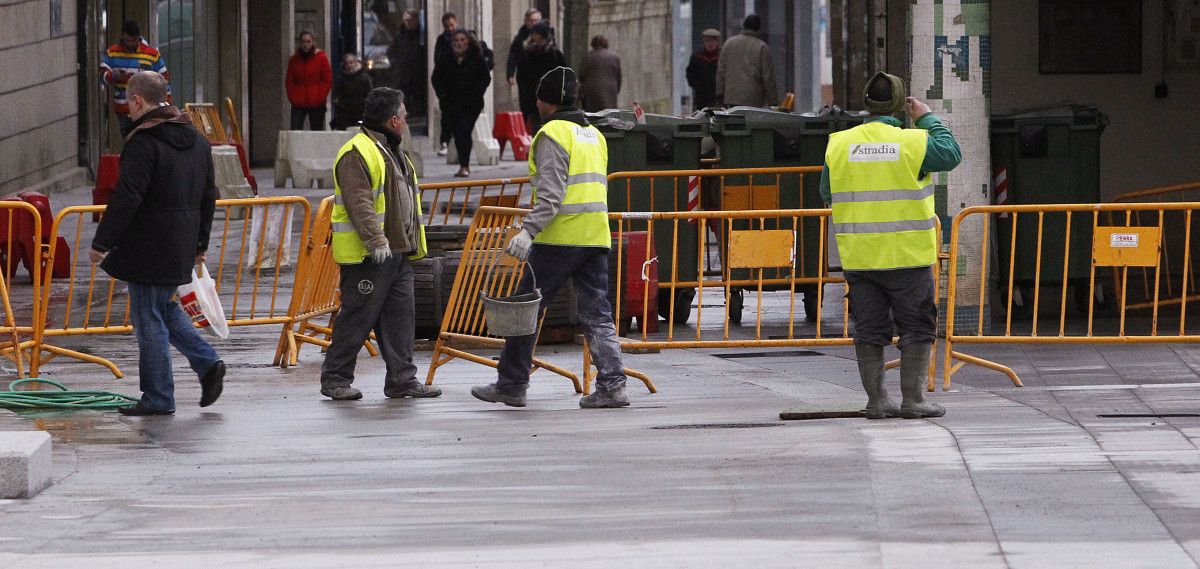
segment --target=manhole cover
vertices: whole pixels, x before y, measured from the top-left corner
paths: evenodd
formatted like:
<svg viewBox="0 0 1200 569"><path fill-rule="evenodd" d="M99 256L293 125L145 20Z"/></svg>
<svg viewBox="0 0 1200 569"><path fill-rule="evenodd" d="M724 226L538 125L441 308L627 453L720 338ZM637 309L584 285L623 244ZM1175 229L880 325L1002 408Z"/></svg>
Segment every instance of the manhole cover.
<svg viewBox="0 0 1200 569"><path fill-rule="evenodd" d="M752 428L775 427L781 425L778 423L705 423L703 424L690 424L668 425L649 427L653 430L701 429L735 429Z"/></svg>

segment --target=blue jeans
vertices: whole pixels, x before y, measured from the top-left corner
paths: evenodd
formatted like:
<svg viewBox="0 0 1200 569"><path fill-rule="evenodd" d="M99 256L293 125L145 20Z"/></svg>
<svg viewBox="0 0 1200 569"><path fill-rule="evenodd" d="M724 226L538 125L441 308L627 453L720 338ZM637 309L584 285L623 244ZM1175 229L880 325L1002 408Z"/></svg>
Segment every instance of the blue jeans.
<svg viewBox="0 0 1200 569"><path fill-rule="evenodd" d="M141 403L145 406L158 411L173 411L175 407L173 395L174 391L169 345L173 345L188 359L191 369L201 376L220 359L215 351L200 335L182 308L172 297L177 287L149 285L129 282L130 316L139 349L139 377L142 394Z"/></svg>
<svg viewBox="0 0 1200 569"><path fill-rule="evenodd" d="M598 370L596 381L598 389L608 391L624 386L626 382L617 335L607 295L608 283L608 248L534 244L529 254L527 269L533 271L542 294L540 309L543 313L569 278L573 280L577 294L577 309L593 360ZM502 392L512 395L524 395L528 385L536 339L535 335L507 338L499 360L497 386ZM533 287L528 278L522 278L517 294L531 292Z"/></svg>

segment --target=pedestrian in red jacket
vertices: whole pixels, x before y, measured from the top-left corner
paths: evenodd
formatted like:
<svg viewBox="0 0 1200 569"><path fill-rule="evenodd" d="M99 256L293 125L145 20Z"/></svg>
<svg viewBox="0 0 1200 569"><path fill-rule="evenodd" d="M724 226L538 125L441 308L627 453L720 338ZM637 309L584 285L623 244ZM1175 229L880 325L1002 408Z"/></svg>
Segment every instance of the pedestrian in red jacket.
<svg viewBox="0 0 1200 569"><path fill-rule="evenodd" d="M297 35L297 50L289 59L285 81L288 99L292 106L291 115L291 130L303 130L306 116L311 130L325 130L326 102L332 86L332 72L330 62L325 52L316 48L313 33L304 29Z"/></svg>

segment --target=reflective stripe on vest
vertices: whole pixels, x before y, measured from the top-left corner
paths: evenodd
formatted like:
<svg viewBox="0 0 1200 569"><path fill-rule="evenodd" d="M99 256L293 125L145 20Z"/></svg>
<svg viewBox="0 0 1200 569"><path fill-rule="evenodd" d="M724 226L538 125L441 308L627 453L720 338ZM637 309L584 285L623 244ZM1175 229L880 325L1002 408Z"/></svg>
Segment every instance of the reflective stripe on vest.
<svg viewBox="0 0 1200 569"><path fill-rule="evenodd" d="M607 216L607 174L608 156L605 138L594 126L581 126L569 121L553 120L544 125L535 136L533 147L537 144L539 137L547 136L563 147L569 157L566 189L563 201L555 217L534 239L535 243L563 245L611 247L611 237ZM529 161L530 177L537 173L534 152L530 152ZM536 186L533 190L533 200L536 205L537 191Z"/></svg>
<svg viewBox="0 0 1200 569"><path fill-rule="evenodd" d="M331 253L335 262L339 264L360 264L370 253L350 219L343 200L341 187L336 175L337 164L349 150L357 150L366 165L372 189L372 195L375 214L375 221L383 231L386 211L386 194L384 190L387 168L384 152L375 140L364 132L360 132L343 145L335 158L334 177L334 204L331 212L332 232ZM417 253L408 256L413 260L423 258L427 251L424 227L418 223L419 240ZM415 172L411 163L402 152L401 157L407 162L408 171L412 173L412 186L417 187ZM417 219L421 214L421 204L419 196L414 196Z"/></svg>
<svg viewBox="0 0 1200 569"><path fill-rule="evenodd" d="M930 266L936 262L938 248L936 231L937 223L931 177L918 178L925 155L928 133L920 129L903 129L876 121L831 135L826 154L832 198L832 226L835 233L843 270L882 270Z"/></svg>

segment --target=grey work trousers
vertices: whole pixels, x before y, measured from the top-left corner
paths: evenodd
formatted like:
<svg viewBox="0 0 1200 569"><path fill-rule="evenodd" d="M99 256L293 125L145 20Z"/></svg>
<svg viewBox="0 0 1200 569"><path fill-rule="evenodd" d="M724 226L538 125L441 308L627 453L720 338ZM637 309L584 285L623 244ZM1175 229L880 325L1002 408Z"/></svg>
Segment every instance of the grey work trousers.
<svg viewBox="0 0 1200 569"><path fill-rule="evenodd" d="M321 386L325 388L350 386L353 381L357 356L369 335L373 330L386 367L385 388L395 388L410 385L416 381L416 367L412 362L415 330L414 283L412 264L404 255L394 255L382 264L375 264L370 258L359 264L341 265L340 287L341 304L321 372Z"/></svg>
<svg viewBox="0 0 1200 569"><path fill-rule="evenodd" d="M544 313L568 278L573 281L578 295L577 309L594 364L598 370L596 383L599 390L610 391L624 387L626 382L620 349L608 299L608 248L534 244L528 258L527 271L532 270L543 296L540 308ZM532 335L506 338L498 366L498 388L508 395L524 395L528 386L536 337ZM530 279L523 277L518 287L518 294L533 291Z"/></svg>
<svg viewBox="0 0 1200 569"><path fill-rule="evenodd" d="M854 327L855 342L884 346L891 343L894 332L898 332L899 338L898 346L902 347L910 344L933 343L936 339L937 310L932 272L929 267L902 269L862 271L845 271L850 317Z"/></svg>

